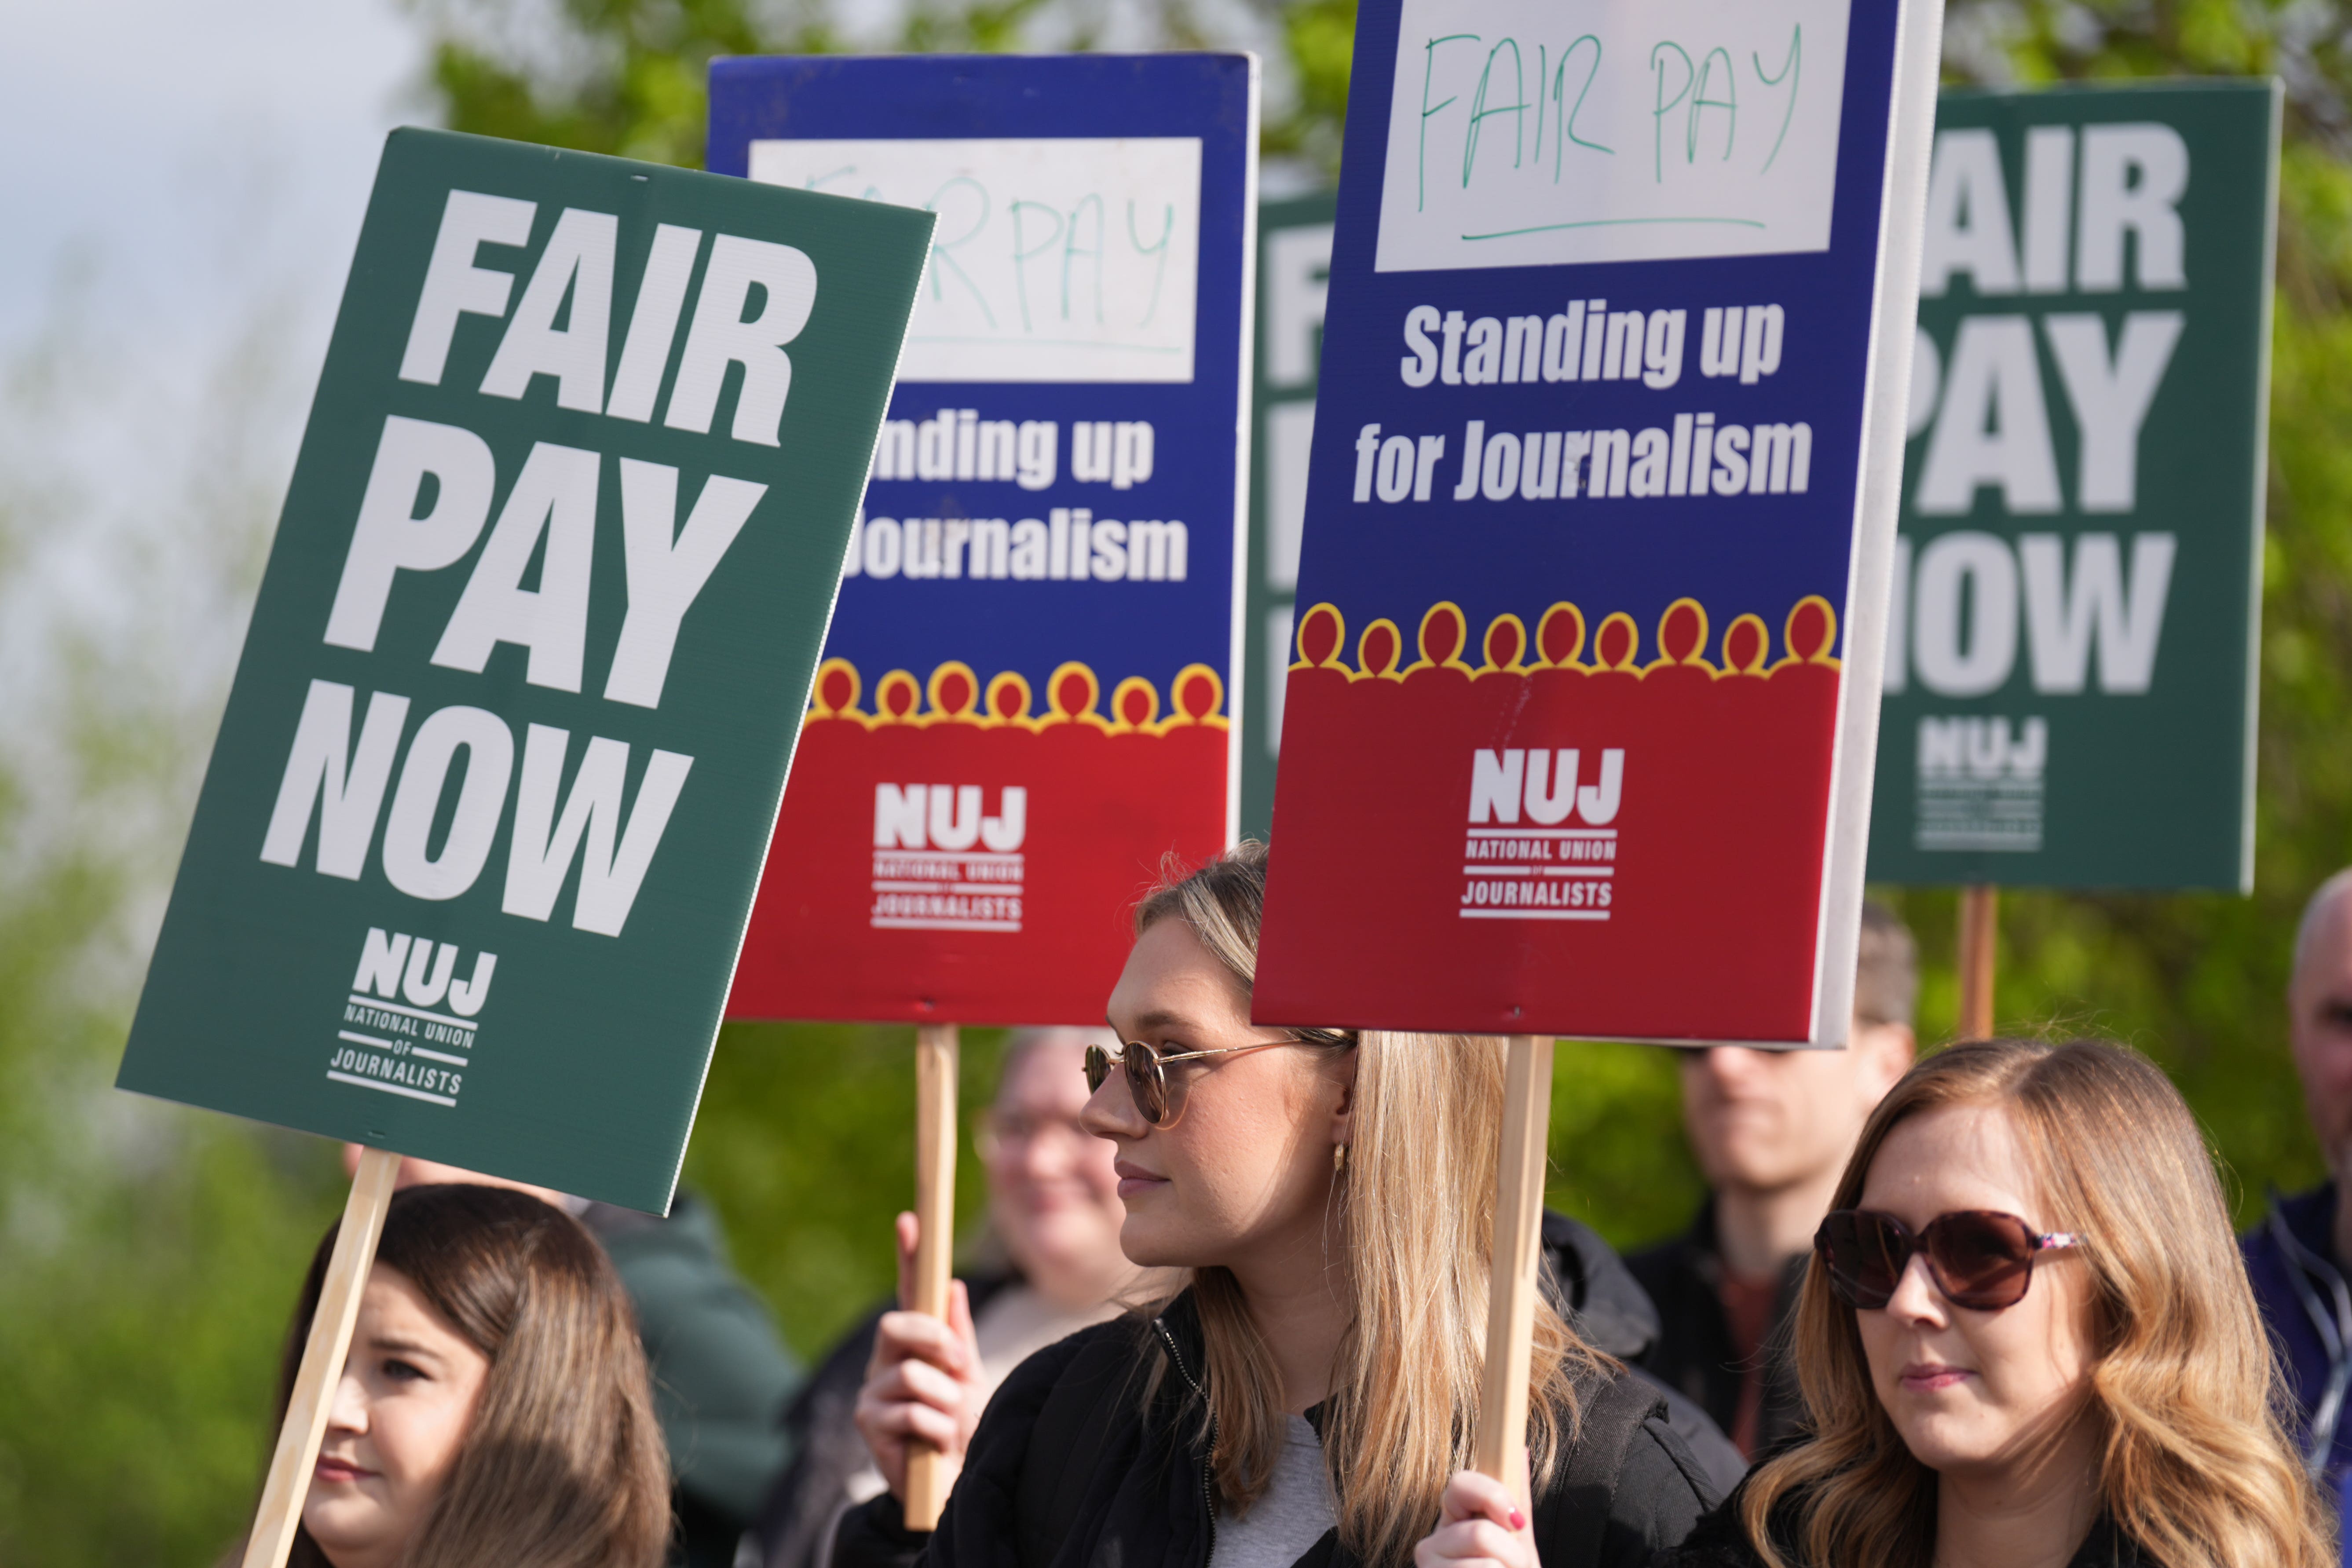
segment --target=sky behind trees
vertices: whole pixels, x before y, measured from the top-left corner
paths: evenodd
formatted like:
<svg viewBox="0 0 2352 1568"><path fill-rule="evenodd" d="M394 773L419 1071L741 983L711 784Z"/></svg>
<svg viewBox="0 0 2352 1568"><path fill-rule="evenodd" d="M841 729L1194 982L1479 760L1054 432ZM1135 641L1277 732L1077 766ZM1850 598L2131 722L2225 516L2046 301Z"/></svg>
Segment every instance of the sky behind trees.
<svg viewBox="0 0 2352 1568"><path fill-rule="evenodd" d="M391 0L219 0L202 5L137 0L95 7L8 0L0 15L10 46L0 53L0 142L29 155L10 159L0 184L11 218L0 248L0 343L16 346L38 329L60 264L94 273L115 293L110 308L143 309L168 336L196 331L218 312L219 290L259 272L299 272L306 279L338 269L355 237L378 142L399 118L436 116L420 79L425 41Z"/></svg>

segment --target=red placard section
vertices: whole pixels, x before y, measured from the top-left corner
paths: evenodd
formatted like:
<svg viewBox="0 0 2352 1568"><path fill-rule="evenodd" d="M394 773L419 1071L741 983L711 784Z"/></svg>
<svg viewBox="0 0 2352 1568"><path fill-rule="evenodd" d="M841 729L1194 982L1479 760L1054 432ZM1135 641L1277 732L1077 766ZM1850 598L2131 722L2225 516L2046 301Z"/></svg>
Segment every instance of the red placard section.
<svg viewBox="0 0 2352 1568"><path fill-rule="evenodd" d="M1188 666L1176 676L1170 703L1143 678L1122 679L1105 700L1095 671L1073 661L1054 671L1042 715L1024 678L1007 672L985 682L960 661L940 665L924 683L904 669L885 673L864 707L864 679L838 658L821 667L728 1008L729 1016L1000 1024L1097 1023L1132 942L1129 912L1170 854L1194 864L1223 847L1229 736L1221 678L1205 665Z"/></svg>
<svg viewBox="0 0 2352 1568"><path fill-rule="evenodd" d="M1816 917L1840 683L1834 610L1809 595L1784 616L1779 658L1764 620L1742 614L1724 628L1712 662L1707 611L1693 599L1675 600L1659 617L1654 661L1639 664L1640 628L1622 612L1606 616L1588 639L1583 612L1563 602L1543 612L1532 637L1516 614L1491 622L1471 663L1464 613L1448 601L1423 615L1410 665L1402 632L1385 618L1363 627L1349 664L1345 616L1328 603L1301 616L1286 704L1285 753L1255 1013L1260 1024L1801 1043L1810 1033Z"/></svg>

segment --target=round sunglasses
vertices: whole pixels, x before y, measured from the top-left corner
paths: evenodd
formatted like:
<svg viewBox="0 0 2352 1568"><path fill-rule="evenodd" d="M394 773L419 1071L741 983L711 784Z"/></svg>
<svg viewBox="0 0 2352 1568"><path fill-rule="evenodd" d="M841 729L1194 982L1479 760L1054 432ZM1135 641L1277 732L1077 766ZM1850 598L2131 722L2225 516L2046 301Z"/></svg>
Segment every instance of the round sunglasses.
<svg viewBox="0 0 2352 1568"><path fill-rule="evenodd" d="M1284 1039L1201 1050L1177 1050L1139 1042L1123 1042L1115 1057L1107 1047L1090 1046L1086 1048L1084 1069L1089 1093L1100 1090L1115 1066L1121 1070L1139 1115L1155 1129L1171 1128L1183 1113L1183 1077L1167 1072L1170 1064L1297 1045L1353 1046L1354 1037L1334 1031L1310 1031Z"/></svg>
<svg viewBox="0 0 2352 1568"><path fill-rule="evenodd" d="M1892 1215L1865 1210L1837 1210L1827 1215L1813 1240L1836 1295L1859 1310L1885 1309L1913 1256L1925 1255L1931 1281L1953 1305L1975 1310L1997 1310L2015 1305L2026 1296L2036 1258L2042 1252L2080 1247L2084 1238L2074 1233L2037 1233L2020 1216L1991 1211L1954 1211L1940 1215L1915 1234Z"/></svg>

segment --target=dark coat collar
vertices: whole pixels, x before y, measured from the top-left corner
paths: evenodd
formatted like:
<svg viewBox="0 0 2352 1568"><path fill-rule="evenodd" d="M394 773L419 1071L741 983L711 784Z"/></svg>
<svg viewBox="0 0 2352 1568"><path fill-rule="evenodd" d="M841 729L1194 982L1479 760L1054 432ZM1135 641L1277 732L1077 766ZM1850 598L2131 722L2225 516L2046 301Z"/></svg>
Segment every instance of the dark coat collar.
<svg viewBox="0 0 2352 1568"><path fill-rule="evenodd" d="M2335 1235L2337 1203L2336 1189L2332 1180L2307 1193L2277 1199L2274 1205L2289 1231L2304 1247L2342 1270L2345 1262L2336 1257Z"/></svg>

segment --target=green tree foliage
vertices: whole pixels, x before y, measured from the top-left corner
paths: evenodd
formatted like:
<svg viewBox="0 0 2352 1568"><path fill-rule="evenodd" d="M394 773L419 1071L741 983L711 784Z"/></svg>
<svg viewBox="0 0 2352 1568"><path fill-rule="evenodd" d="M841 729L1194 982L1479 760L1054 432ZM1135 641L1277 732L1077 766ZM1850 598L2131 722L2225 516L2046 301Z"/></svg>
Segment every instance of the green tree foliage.
<svg viewBox="0 0 2352 1568"><path fill-rule="evenodd" d="M143 619L171 628L159 643L61 611L47 593L58 548L110 528L67 457L78 419L127 399L106 368L137 363L95 331L70 289L52 310L53 330L0 376L0 626L41 632L11 644L21 676L0 688L0 1562L28 1565L210 1562L237 1531L257 1488L279 1344L303 1263L337 1202L331 1158L313 1141L119 1094L110 1087L140 976L142 932L176 854L191 795L185 765L219 700L205 691L194 720L177 710L171 677L190 627L164 615ZM267 518L246 486L246 442L233 416L225 426L199 417L205 468L176 490L195 567L152 536L103 565L126 595L151 610L167 574L197 619L237 624ZM266 353L250 342L234 350L215 392L226 408L266 408L270 391L254 374Z"/></svg>
<svg viewBox="0 0 2352 1568"><path fill-rule="evenodd" d="M814 1356L895 1286L892 1216L914 1205L915 1032L906 1027L734 1023L724 1029L698 1118L684 1181L717 1201L727 1219L737 1266L775 1308L788 1342L805 1355ZM966 1030L961 1051L961 1095L966 1125L992 1095L1003 1043L997 1031ZM984 1220L985 1190L968 1135L961 1141L957 1185L959 1236L973 1242Z"/></svg>
<svg viewBox="0 0 2352 1568"><path fill-rule="evenodd" d="M533 6L509 0L408 0L432 37L431 83L452 129L699 168L704 159L708 62L720 55L840 52L851 44L820 0L559 0ZM1034 33L1049 0L913 0L879 46L897 52L989 53L1041 47ZM1199 47L1221 41L1207 37L1181 0L1143 0L1126 19L1160 47ZM1081 10L1054 16L1052 47L1092 48L1107 17Z"/></svg>
<svg viewBox="0 0 2352 1568"><path fill-rule="evenodd" d="M702 165L709 61L719 55L826 51L831 35L815 16L773 18L773 10L740 0L562 0L555 6L531 8L496 3L432 4L415 7L433 36L430 78L453 129L691 167Z"/></svg>
<svg viewBox="0 0 2352 1568"><path fill-rule="evenodd" d="M1295 101L1288 111L1270 116L1264 140L1266 153L1297 155L1328 180L1336 180L1352 62L1356 0L1294 0L1281 11L1282 43L1293 73Z"/></svg>

